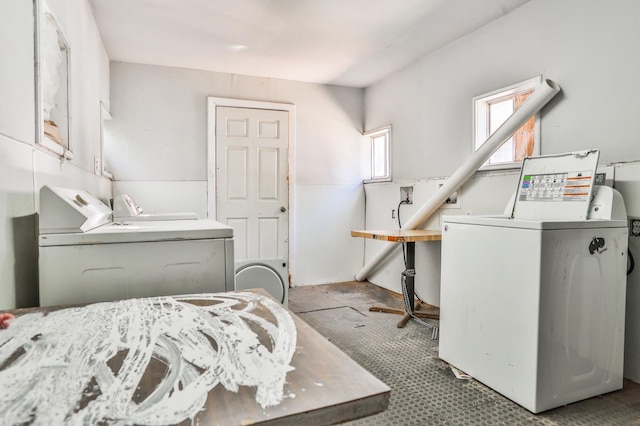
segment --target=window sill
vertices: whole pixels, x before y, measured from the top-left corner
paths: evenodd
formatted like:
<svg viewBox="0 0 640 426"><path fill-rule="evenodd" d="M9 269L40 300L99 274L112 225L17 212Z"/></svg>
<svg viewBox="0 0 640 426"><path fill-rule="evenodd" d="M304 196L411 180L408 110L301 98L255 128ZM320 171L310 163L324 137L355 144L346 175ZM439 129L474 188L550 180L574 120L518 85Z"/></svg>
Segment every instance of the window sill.
<svg viewBox="0 0 640 426"><path fill-rule="evenodd" d="M502 163L483 166L479 167L479 171L490 171L503 170L516 169L520 169L522 165L522 162L511 162L509 163Z"/></svg>
<svg viewBox="0 0 640 426"><path fill-rule="evenodd" d="M390 177L389 178L373 179L364 179L363 182L364 184L371 183L378 183L391 182L392 180Z"/></svg>
<svg viewBox="0 0 640 426"><path fill-rule="evenodd" d="M38 145L46 150L66 159L73 159L73 154L70 150L66 149L62 146L49 138L49 137L43 135Z"/></svg>

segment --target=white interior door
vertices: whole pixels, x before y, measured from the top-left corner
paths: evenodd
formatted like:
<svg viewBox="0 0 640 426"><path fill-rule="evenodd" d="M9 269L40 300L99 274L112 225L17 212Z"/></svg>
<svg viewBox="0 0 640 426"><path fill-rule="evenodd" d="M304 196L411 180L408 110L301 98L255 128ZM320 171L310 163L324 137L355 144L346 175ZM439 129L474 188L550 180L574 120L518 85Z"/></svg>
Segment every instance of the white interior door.
<svg viewBox="0 0 640 426"><path fill-rule="evenodd" d="M287 111L217 106L216 111L216 202L217 220L234 228L235 260L278 258L288 260L288 169L289 117Z"/></svg>

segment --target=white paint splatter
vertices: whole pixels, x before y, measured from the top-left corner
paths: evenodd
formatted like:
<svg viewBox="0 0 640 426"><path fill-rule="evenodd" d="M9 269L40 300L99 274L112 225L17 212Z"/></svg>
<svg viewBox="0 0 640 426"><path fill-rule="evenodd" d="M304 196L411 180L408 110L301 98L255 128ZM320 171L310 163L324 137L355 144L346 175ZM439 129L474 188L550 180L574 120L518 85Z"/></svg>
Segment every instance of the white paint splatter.
<svg viewBox="0 0 640 426"><path fill-rule="evenodd" d="M177 423L195 416L203 407L209 391L219 384L236 393L240 386L256 386L256 400L263 408L279 404L283 398L284 381L295 349L296 331L294 321L285 309L269 298L246 292L238 292L126 300L54 311L47 314L31 313L16 317L9 329L0 331L0 417L9 424L23 423L40 424L122 424L131 423L151 425ZM163 373L155 377L145 373L151 361ZM147 388L139 386L144 378ZM195 301L207 306L194 305Z"/></svg>

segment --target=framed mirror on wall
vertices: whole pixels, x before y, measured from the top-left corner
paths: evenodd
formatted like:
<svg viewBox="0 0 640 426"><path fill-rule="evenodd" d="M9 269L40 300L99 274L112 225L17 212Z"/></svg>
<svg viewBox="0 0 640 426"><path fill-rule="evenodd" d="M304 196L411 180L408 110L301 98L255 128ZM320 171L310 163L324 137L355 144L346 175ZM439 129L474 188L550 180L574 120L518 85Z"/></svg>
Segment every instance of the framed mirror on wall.
<svg viewBox="0 0 640 426"><path fill-rule="evenodd" d="M36 143L60 156L67 158L72 158L71 139L70 87L71 51L70 46L59 23L53 11L45 0L34 0L35 27L36 83Z"/></svg>

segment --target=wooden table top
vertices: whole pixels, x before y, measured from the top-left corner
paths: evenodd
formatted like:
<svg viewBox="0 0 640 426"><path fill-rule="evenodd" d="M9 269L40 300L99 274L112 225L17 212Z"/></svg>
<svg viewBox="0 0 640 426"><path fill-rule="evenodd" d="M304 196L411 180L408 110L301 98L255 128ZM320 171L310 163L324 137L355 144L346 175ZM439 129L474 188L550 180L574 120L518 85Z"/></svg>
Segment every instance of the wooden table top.
<svg viewBox="0 0 640 426"><path fill-rule="evenodd" d="M59 423L52 412L61 413L64 422L77 415L91 423L114 421L112 413L124 414L122 421L145 425L155 415L156 422L205 425L290 424L335 424L384 411L389 403L390 389L310 327L276 302L261 289L247 292L235 292L162 298L135 299L82 306L21 309L11 311L15 316L6 330L0 330L0 382L8 385L0 398L0 417L10 422L37 421ZM272 370L283 371L282 380L272 387L260 381ZM176 410L186 404L193 414L175 422ZM234 362L220 363L219 358L234 350L239 352ZM290 360L282 358L282 341L290 345ZM214 387L204 387L197 381L208 375ZM126 377L134 370L141 375L127 382L135 386L126 386ZM114 350L104 358L98 357L115 341ZM157 323L146 320L160 310ZM154 352L145 359L141 355L147 350ZM138 308L143 315L129 315ZM56 409L47 410L45 404L53 404ZM77 384L71 392L67 382Z"/></svg>
<svg viewBox="0 0 640 426"><path fill-rule="evenodd" d="M392 230L354 230L350 232L353 237L359 237L394 242L409 242L432 241L440 241L442 237L441 231L423 230L407 230L396 229Z"/></svg>

